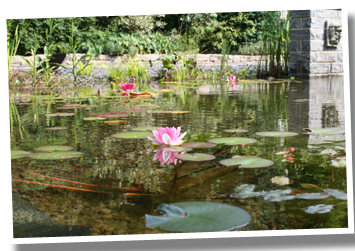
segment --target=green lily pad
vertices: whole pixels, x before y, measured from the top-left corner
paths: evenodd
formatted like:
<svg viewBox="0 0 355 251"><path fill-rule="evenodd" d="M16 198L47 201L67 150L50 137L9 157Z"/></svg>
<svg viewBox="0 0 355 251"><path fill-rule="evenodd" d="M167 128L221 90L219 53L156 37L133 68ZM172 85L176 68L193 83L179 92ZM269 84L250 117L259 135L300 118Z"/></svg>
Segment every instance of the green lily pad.
<svg viewBox="0 0 355 251"><path fill-rule="evenodd" d="M28 151L18 150L11 150L11 159L17 159L27 157L32 153Z"/></svg>
<svg viewBox="0 0 355 251"><path fill-rule="evenodd" d="M346 157L339 157L333 160L331 160L331 165L335 167L342 168L346 167Z"/></svg>
<svg viewBox="0 0 355 251"><path fill-rule="evenodd" d="M149 131L158 130L158 127L148 126L144 127L140 127L132 128L133 131Z"/></svg>
<svg viewBox="0 0 355 251"><path fill-rule="evenodd" d="M100 117L87 117L85 118L82 119L88 121L101 120L106 120L106 118Z"/></svg>
<svg viewBox="0 0 355 251"><path fill-rule="evenodd" d="M336 128L305 128L304 131L305 131L309 134L323 134L327 135L332 134L341 134L345 133L344 129Z"/></svg>
<svg viewBox="0 0 355 251"><path fill-rule="evenodd" d="M239 165L239 168L262 168L270 166L274 164L274 162L270 160L256 157L243 157L239 158L233 158L221 160L220 162L222 165L229 166Z"/></svg>
<svg viewBox="0 0 355 251"><path fill-rule="evenodd" d="M270 137L290 137L298 135L298 133L290 132L283 132L275 131L271 131L269 132L258 132L255 134L259 136Z"/></svg>
<svg viewBox="0 0 355 251"><path fill-rule="evenodd" d="M114 134L111 136L115 138L130 139L146 139L148 137L152 137L154 136L152 132L147 132L134 131L130 132L126 132Z"/></svg>
<svg viewBox="0 0 355 251"><path fill-rule="evenodd" d="M234 137L226 137L224 138L217 138L211 139L208 141L214 143L218 144L233 145L242 145L249 144L257 142L257 140L255 139L250 138Z"/></svg>
<svg viewBox="0 0 355 251"><path fill-rule="evenodd" d="M325 193L338 199L345 200L347 200L347 194L344 192L339 190L333 189L324 189L324 191Z"/></svg>
<svg viewBox="0 0 355 251"><path fill-rule="evenodd" d="M302 194L297 194L296 197L298 199L324 199L329 197L330 195L322 193L300 193Z"/></svg>
<svg viewBox="0 0 355 251"><path fill-rule="evenodd" d="M196 202L181 202L169 204L162 204L157 207L157 210L165 214L162 216L145 215L146 219L146 226L149 228L156 228L176 232L207 232L226 231L243 227L249 224L251 217L249 213L243 209L231 205L211 202Z"/></svg>
<svg viewBox="0 0 355 251"><path fill-rule="evenodd" d="M178 146L175 146L171 147L167 147L163 148L164 151L175 152L185 152L193 150L193 148L185 147Z"/></svg>
<svg viewBox="0 0 355 251"><path fill-rule="evenodd" d="M194 153L190 154L180 154L175 157L178 159L188 161L207 161L215 159L215 156L210 154L198 153Z"/></svg>
<svg viewBox="0 0 355 251"><path fill-rule="evenodd" d="M335 206L331 205L320 204L315 206L310 206L306 208L302 209L306 212L310 214L321 213L319 214L326 213L330 212L333 208Z"/></svg>
<svg viewBox="0 0 355 251"><path fill-rule="evenodd" d="M62 117L69 116L75 116L75 113L61 113L57 112L59 113L45 114L45 116L50 117L54 117L58 116Z"/></svg>
<svg viewBox="0 0 355 251"><path fill-rule="evenodd" d="M35 148L34 149L35 151L40 152L53 152L57 151L61 152L65 152L73 150L73 147L69 146L52 145L48 146L43 146Z"/></svg>
<svg viewBox="0 0 355 251"><path fill-rule="evenodd" d="M52 160L69 159L78 158L83 156L83 153L74 151L69 151L65 152L59 151L55 151L53 152L44 152L34 153L29 156L30 158L38 160Z"/></svg>
<svg viewBox="0 0 355 251"><path fill-rule="evenodd" d="M225 132L234 133L239 133L248 132L248 130L242 129L228 129L224 130Z"/></svg>
<svg viewBox="0 0 355 251"><path fill-rule="evenodd" d="M217 145L216 143L208 142L186 142L187 143L183 143L181 146L185 147L198 148L211 148Z"/></svg>

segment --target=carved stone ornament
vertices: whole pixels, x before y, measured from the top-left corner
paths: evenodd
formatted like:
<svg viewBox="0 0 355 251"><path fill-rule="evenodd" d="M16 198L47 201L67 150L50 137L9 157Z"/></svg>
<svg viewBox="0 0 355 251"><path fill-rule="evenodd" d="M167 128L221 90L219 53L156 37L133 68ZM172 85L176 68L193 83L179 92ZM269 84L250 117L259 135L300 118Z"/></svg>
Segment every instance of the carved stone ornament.
<svg viewBox="0 0 355 251"><path fill-rule="evenodd" d="M338 22L331 21L327 21L326 24L326 45L330 47L337 47L338 44L341 38L342 28L341 24Z"/></svg>

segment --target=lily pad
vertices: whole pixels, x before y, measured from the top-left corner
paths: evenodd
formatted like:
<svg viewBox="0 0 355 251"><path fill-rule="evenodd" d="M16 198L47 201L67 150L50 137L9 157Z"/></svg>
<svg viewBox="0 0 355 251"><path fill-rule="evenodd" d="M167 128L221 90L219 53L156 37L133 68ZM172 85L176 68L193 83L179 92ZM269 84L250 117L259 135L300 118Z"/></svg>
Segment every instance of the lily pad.
<svg viewBox="0 0 355 251"><path fill-rule="evenodd" d="M57 112L59 113L45 114L45 116L50 117L61 116L59 117L70 116L75 116L75 113L61 113Z"/></svg>
<svg viewBox="0 0 355 251"><path fill-rule="evenodd" d="M35 151L40 152L54 152L56 151L65 152L73 150L73 147L69 146L53 145L49 145L51 146L43 146L35 148L34 149Z"/></svg>
<svg viewBox="0 0 355 251"><path fill-rule="evenodd" d="M177 146L173 146L175 147L169 147L163 148L164 151L175 152L185 152L193 150L193 148L185 147Z"/></svg>
<svg viewBox="0 0 355 251"><path fill-rule="evenodd" d="M32 153L28 151L18 150L11 150L11 159L17 159L27 157Z"/></svg>
<svg viewBox="0 0 355 251"><path fill-rule="evenodd" d="M140 127L132 128L133 131L149 131L158 130L158 127L148 126L144 127Z"/></svg>
<svg viewBox="0 0 355 251"><path fill-rule="evenodd" d="M147 110L138 108L125 108L121 111L123 112L132 113L143 113L147 112Z"/></svg>
<svg viewBox="0 0 355 251"><path fill-rule="evenodd" d="M335 206L331 205L320 204L315 206L310 206L306 208L302 209L306 212L310 214L311 214L320 213L318 214L326 213L330 212L333 208Z"/></svg>
<svg viewBox="0 0 355 251"><path fill-rule="evenodd" d="M255 186L256 185L250 184L243 184L235 188L235 193L231 194L232 197L244 198L255 197L261 196L266 192L260 191L262 192L254 192Z"/></svg>
<svg viewBox="0 0 355 251"><path fill-rule="evenodd" d="M154 136L152 132L147 132L134 131L130 132L125 132L114 134L111 136L115 138L128 139L146 139L148 137L152 137Z"/></svg>
<svg viewBox="0 0 355 251"><path fill-rule="evenodd" d="M293 195L289 195L293 192L292 191L291 189L287 189L283 190L273 190L265 192L264 193L262 196L263 196L265 200L270 201L276 202L277 201L281 201L294 199L296 197Z"/></svg>
<svg viewBox="0 0 355 251"><path fill-rule="evenodd" d="M29 156L30 158L38 160L53 160L68 159L79 158L83 156L83 153L74 151L61 152L59 151L56 151L52 152L44 152L34 153Z"/></svg>
<svg viewBox="0 0 355 251"><path fill-rule="evenodd" d="M198 148L211 148L217 145L216 143L208 142L186 142L187 143L183 143L181 146L185 147Z"/></svg>
<svg viewBox="0 0 355 251"><path fill-rule="evenodd" d="M333 160L331 160L331 162L332 166L341 168L346 167L346 158L344 157L339 157Z"/></svg>
<svg viewBox="0 0 355 251"><path fill-rule="evenodd" d="M146 219L146 226L150 228L156 228L176 232L207 232L226 231L243 227L249 224L251 217L249 213L243 209L231 205L211 202L177 202L179 203L166 204L162 204L157 207L157 210L165 214L162 216L145 215Z"/></svg>
<svg viewBox="0 0 355 251"><path fill-rule="evenodd" d="M275 131L271 131L269 132L258 132L255 134L259 136L270 137L290 137L298 135L298 133L290 132L283 132Z"/></svg>
<svg viewBox="0 0 355 251"><path fill-rule="evenodd" d="M316 199L324 199L329 197L330 195L322 193L300 193L302 194L297 194L296 197L298 199L311 199L309 200Z"/></svg>
<svg viewBox="0 0 355 251"><path fill-rule="evenodd" d="M347 200L347 194L344 192L339 190L333 189L324 189L324 191L325 193L338 199L345 200Z"/></svg>
<svg viewBox="0 0 355 251"><path fill-rule="evenodd" d="M241 133L248 132L248 130L242 129L228 129L224 130L225 132L234 133Z"/></svg>
<svg viewBox="0 0 355 251"><path fill-rule="evenodd" d="M214 143L218 144L233 145L240 145L251 144L257 142L257 140L255 139L250 138L236 137L226 137L224 138L217 138L211 139L208 141Z"/></svg>
<svg viewBox="0 0 355 251"><path fill-rule="evenodd" d="M332 134L341 134L345 133L344 129L336 128L305 128L304 131L305 131L309 134L319 134L323 135L323 134L327 135Z"/></svg>
<svg viewBox="0 0 355 251"><path fill-rule="evenodd" d="M149 113L164 114L178 114L189 113L189 111L146 111Z"/></svg>
<svg viewBox="0 0 355 251"><path fill-rule="evenodd" d="M106 118L100 117L86 117L88 118L83 118L83 120L89 121L102 120L106 120Z"/></svg>
<svg viewBox="0 0 355 251"><path fill-rule="evenodd" d="M104 121L104 124L113 125L124 125L129 123L129 121L125 120L112 120L108 121Z"/></svg>
<svg viewBox="0 0 355 251"><path fill-rule="evenodd" d="M225 159L220 161L221 164L227 166L232 166L239 165L239 168L262 168L270 166L274 164L274 162L270 160L256 157L238 157L240 158L235 158Z"/></svg>
<svg viewBox="0 0 355 251"><path fill-rule="evenodd" d="M113 118L124 117L128 117L129 115L125 113L119 112L109 112L105 113L93 113L88 115L91 116L96 116L104 118Z"/></svg>
<svg viewBox="0 0 355 251"><path fill-rule="evenodd" d="M210 154L198 153L194 153L190 154L180 154L175 157L178 159L188 161L207 161L215 159L215 156Z"/></svg>

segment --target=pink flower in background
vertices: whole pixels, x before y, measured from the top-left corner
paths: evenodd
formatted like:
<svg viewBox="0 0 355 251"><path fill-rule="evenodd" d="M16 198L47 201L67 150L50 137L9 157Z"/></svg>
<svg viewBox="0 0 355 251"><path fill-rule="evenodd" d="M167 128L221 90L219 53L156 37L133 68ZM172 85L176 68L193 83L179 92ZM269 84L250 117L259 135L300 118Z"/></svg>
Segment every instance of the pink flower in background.
<svg viewBox="0 0 355 251"><path fill-rule="evenodd" d="M185 142L181 139L186 135L187 132L184 132L184 133L180 135L181 127L176 127L178 128L172 127L159 127L158 130L154 130L152 131L155 137L155 139L150 137L147 138L152 141L154 145L166 145L175 146L180 145Z"/></svg>
<svg viewBox="0 0 355 251"><path fill-rule="evenodd" d="M133 91L136 86L134 83L121 83L120 86L125 92L129 92Z"/></svg>
<svg viewBox="0 0 355 251"><path fill-rule="evenodd" d="M176 156L180 153L176 152L172 152L166 151L162 148L160 148L155 151L154 150L155 154L152 161L159 160L161 166L165 164L167 165L171 163L177 164L177 161Z"/></svg>
<svg viewBox="0 0 355 251"><path fill-rule="evenodd" d="M237 80L237 77L235 76L230 76L228 79L228 81L231 88L236 87L238 81L239 81L239 77Z"/></svg>

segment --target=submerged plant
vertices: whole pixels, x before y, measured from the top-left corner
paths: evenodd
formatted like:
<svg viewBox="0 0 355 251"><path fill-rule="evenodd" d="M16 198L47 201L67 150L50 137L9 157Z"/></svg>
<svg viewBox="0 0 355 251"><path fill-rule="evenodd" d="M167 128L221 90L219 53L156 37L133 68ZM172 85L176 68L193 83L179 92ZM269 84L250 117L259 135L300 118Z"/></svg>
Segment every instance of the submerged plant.
<svg viewBox="0 0 355 251"><path fill-rule="evenodd" d="M155 139L148 137L148 139L152 141L154 145L167 145L174 146L183 144L185 142L181 139L186 135L187 132L185 132L180 135L181 127L176 127L178 128L172 127L159 127L158 130L154 130L152 131L155 137Z"/></svg>

